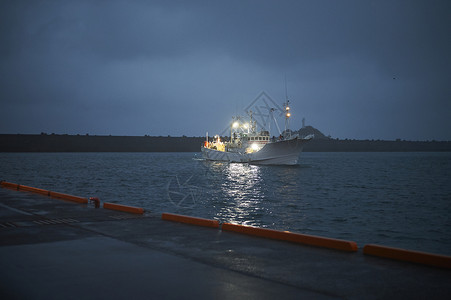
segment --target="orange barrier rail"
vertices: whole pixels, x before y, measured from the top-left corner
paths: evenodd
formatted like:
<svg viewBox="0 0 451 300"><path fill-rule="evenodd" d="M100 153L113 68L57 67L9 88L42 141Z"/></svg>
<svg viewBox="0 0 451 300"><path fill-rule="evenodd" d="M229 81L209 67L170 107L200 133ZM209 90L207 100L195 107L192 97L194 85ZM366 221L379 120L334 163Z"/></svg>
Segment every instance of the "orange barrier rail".
<svg viewBox="0 0 451 300"><path fill-rule="evenodd" d="M285 231L279 231L270 229L260 228L242 225L233 224L229 223L225 223L221 225L223 231L231 231L244 234L251 235L273 239L286 241L310 245L315 246L341 250L343 251L356 252L358 249L356 242L309 235L302 234Z"/></svg>
<svg viewBox="0 0 451 300"><path fill-rule="evenodd" d="M26 191L40 194L48 196L50 196L50 191L42 189L26 186L22 185L18 185L18 190L22 190Z"/></svg>
<svg viewBox="0 0 451 300"><path fill-rule="evenodd" d="M88 199L83 197L80 197L62 193L50 191L50 192L49 196L55 198L67 200L79 203L86 204L88 203Z"/></svg>
<svg viewBox="0 0 451 300"><path fill-rule="evenodd" d="M0 186L12 189L16 189L21 191L25 191L39 194L49 196L55 198L62 199L85 204L88 203L88 199L86 198L71 195L57 192L50 191L38 188L12 183L2 181Z"/></svg>
<svg viewBox="0 0 451 300"><path fill-rule="evenodd" d="M19 185L17 184L4 181L1 181L0 184L2 187L12 189L17 189L18 191L18 187Z"/></svg>
<svg viewBox="0 0 451 300"><path fill-rule="evenodd" d="M379 245L369 244L364 246L363 253L369 255L376 256L398 260L412 262L427 265L443 268L451 269L451 256L442 255L423 252L390 247Z"/></svg>
<svg viewBox="0 0 451 300"><path fill-rule="evenodd" d="M184 223L201 226L216 228L219 228L219 221L215 220L206 219L188 216L168 213L163 213L162 215L162 219L172 221Z"/></svg>
<svg viewBox="0 0 451 300"><path fill-rule="evenodd" d="M135 207L130 206L122 205L111 203L104 202L103 204L103 208L106 209L122 211L132 213L138 214L142 214L144 213L144 209L143 208Z"/></svg>

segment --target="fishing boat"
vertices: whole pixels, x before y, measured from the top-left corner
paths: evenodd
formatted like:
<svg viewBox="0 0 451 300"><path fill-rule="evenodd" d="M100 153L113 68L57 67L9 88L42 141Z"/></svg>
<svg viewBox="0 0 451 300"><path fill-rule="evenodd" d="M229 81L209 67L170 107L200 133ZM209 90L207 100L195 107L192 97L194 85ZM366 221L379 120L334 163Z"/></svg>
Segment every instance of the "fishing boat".
<svg viewBox="0 0 451 300"><path fill-rule="evenodd" d="M253 118L253 114L252 110L248 111L249 121L240 116L233 117L230 126L230 138L226 138L223 142L218 134L210 141L207 133L206 139L201 148L202 155L205 160L257 164L266 165L298 165L300 157L304 144L313 138L313 134L306 137L300 137L296 133L294 136L288 128L289 119L291 115L288 99L284 104L283 109L285 117L285 130L280 133L278 137L271 137L269 131L264 128L258 130L257 122ZM271 109L269 116L275 110Z"/></svg>

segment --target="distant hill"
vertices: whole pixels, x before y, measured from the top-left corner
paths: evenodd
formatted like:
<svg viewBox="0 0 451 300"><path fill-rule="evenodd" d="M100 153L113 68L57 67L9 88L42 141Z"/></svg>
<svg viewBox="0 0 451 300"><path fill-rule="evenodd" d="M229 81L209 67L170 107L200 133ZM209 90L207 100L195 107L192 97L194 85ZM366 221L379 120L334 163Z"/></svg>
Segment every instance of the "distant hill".
<svg viewBox="0 0 451 300"><path fill-rule="evenodd" d="M331 138L327 137L321 132L317 129L311 126L306 126L296 131L294 131L293 134L299 134L300 137L304 137L312 134L314 135L314 139L329 139Z"/></svg>

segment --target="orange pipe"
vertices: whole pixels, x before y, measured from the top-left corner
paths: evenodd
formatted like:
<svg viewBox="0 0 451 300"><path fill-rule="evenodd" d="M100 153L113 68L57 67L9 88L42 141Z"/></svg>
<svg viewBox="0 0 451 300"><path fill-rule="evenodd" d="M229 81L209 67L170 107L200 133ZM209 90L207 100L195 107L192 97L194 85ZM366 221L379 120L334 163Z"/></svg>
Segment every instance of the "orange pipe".
<svg viewBox="0 0 451 300"><path fill-rule="evenodd" d="M358 250L357 244L355 242L330 238L316 236L296 233L291 232L287 231L280 231L269 229L226 223L221 225L223 231L230 231L244 234L251 235L273 239L286 241L303 244L340 250L344 251L355 252Z"/></svg>
<svg viewBox="0 0 451 300"><path fill-rule="evenodd" d="M50 197L67 200L79 203L86 204L88 203L88 199L83 197L80 197L62 193L50 191L49 194Z"/></svg>
<svg viewBox="0 0 451 300"><path fill-rule="evenodd" d="M390 247L379 245L372 244L364 245L363 253L369 255L376 256L398 260L412 262L432 266L443 268L451 269L451 256L442 255L423 252Z"/></svg>
<svg viewBox="0 0 451 300"><path fill-rule="evenodd" d="M50 195L50 191L42 189L26 186L22 185L18 185L18 190L21 190L35 193L48 196Z"/></svg>
<svg viewBox="0 0 451 300"><path fill-rule="evenodd" d="M220 221L207 219L188 216L168 213L163 213L162 215L162 219L172 221L184 223L206 227L219 228L219 222Z"/></svg>
<svg viewBox="0 0 451 300"><path fill-rule="evenodd" d="M143 208L128 206L111 203L104 202L103 204L103 208L106 209L122 211L132 213L138 214L142 214L144 213L144 209Z"/></svg>
<svg viewBox="0 0 451 300"><path fill-rule="evenodd" d="M0 184L3 188L16 189L18 190L18 186L20 185L17 184L4 181L1 181Z"/></svg>

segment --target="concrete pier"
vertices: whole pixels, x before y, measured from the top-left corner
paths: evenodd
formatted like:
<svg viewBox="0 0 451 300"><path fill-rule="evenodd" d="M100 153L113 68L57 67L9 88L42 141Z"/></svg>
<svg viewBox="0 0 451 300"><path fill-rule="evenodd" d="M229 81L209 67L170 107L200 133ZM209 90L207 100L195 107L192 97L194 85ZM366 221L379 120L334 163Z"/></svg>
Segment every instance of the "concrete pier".
<svg viewBox="0 0 451 300"><path fill-rule="evenodd" d="M209 228L162 220L160 214L149 212L142 214L132 214L56 199L41 195L0 188L0 299L121 299L125 298L140 299L392 299L447 299L451 293L451 270L363 255L361 249L352 253L255 237Z"/></svg>

